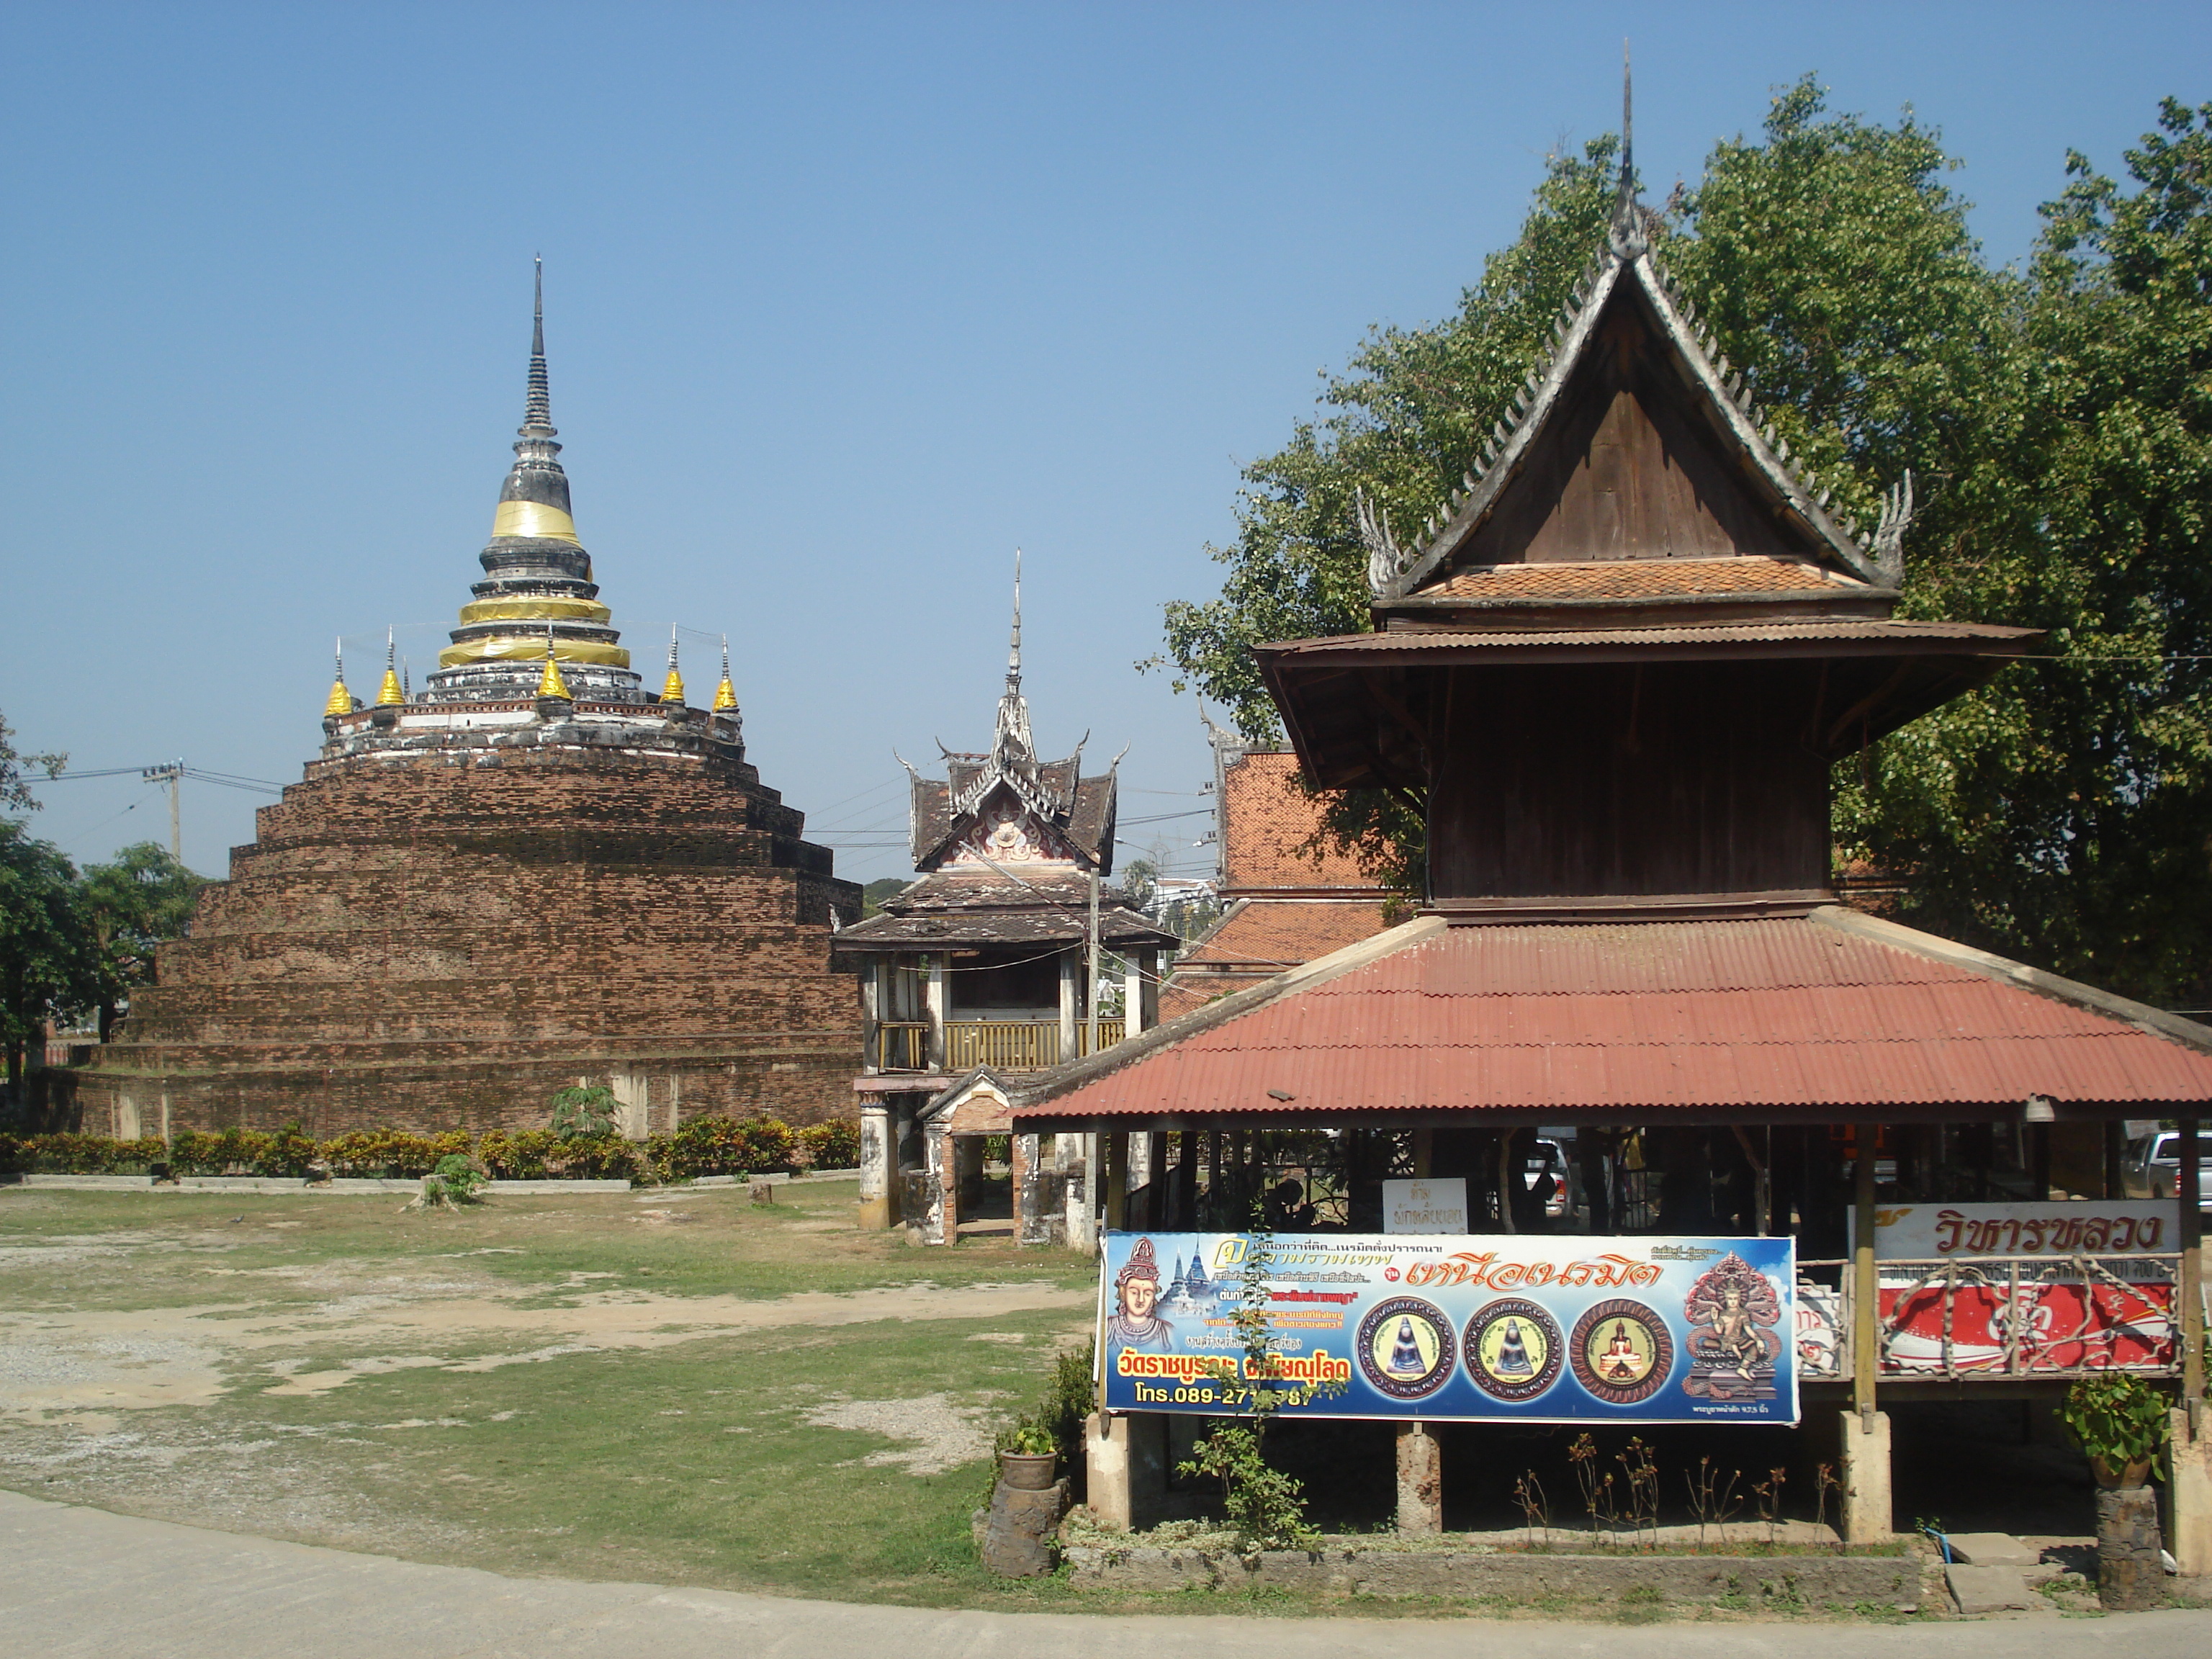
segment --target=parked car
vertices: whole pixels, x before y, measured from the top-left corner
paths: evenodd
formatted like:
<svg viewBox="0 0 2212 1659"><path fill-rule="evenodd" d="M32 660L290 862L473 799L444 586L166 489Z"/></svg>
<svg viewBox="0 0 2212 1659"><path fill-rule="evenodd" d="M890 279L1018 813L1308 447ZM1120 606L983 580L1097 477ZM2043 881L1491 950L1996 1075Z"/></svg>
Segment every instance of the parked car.
<svg viewBox="0 0 2212 1659"><path fill-rule="evenodd" d="M2130 1142L2124 1164L2124 1188L2129 1196L2160 1199L2177 1195L2179 1168L2179 1134L2166 1129ZM2212 1134L2200 1129L2198 1145L2200 1208L2212 1212Z"/></svg>

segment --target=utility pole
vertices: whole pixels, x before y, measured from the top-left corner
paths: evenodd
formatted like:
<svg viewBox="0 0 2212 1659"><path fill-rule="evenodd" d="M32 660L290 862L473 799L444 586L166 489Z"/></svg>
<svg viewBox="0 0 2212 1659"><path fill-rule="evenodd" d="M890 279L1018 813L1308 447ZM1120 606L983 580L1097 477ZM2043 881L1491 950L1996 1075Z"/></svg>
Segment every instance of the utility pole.
<svg viewBox="0 0 2212 1659"><path fill-rule="evenodd" d="M1086 1054L1094 1055L1098 1052L1099 939L1099 875L1096 862L1090 870L1088 882L1087 972L1086 1010L1087 1031Z"/></svg>
<svg viewBox="0 0 2212 1659"><path fill-rule="evenodd" d="M167 782L169 793L170 825L169 848L173 860L181 863L180 829L180 781L185 769L185 763L180 757L177 762L142 769L142 780L148 782Z"/></svg>

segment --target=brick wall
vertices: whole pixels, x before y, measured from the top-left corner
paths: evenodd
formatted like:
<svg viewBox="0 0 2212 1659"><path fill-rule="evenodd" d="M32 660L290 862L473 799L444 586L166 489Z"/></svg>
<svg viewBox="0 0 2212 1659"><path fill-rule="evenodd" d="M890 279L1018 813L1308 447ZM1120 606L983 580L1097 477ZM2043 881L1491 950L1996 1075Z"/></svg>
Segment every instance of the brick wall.
<svg viewBox="0 0 2212 1659"><path fill-rule="evenodd" d="M79 1079L82 1127L106 1133L134 1118L143 1133L159 1133L164 1098L171 1127L270 1127L295 1119L319 1136L361 1127L531 1127L548 1120L550 1094L581 1079L642 1088L652 1128L708 1112L772 1112L798 1124L850 1114L860 1043L855 981L830 969L830 912L858 917L858 887L833 877L829 851L802 841L802 820L740 760L702 743L636 751L361 754L320 761L258 818L256 842L233 851L230 880L205 892L187 937L161 951L158 984L137 994L130 1018Z"/></svg>

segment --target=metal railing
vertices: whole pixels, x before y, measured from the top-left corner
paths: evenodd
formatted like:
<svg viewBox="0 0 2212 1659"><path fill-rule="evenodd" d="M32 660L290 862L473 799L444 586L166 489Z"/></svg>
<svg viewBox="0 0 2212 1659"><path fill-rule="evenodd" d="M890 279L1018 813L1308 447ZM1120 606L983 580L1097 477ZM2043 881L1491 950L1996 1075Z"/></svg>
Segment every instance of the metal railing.
<svg viewBox="0 0 2212 1659"><path fill-rule="evenodd" d="M948 1021L945 1026L945 1070L957 1073L981 1065L1005 1071L1041 1070L1060 1063L1063 1057L1060 1023L1054 1021ZM887 1022L878 1025L878 1070L887 1073L927 1072L930 1027L927 1023ZM1102 1050L1124 1040L1127 1021L1115 1017L1098 1020L1098 1046ZM1078 1023L1074 1054L1079 1057L1090 1052L1087 1024Z"/></svg>
<svg viewBox="0 0 2212 1659"><path fill-rule="evenodd" d="M2141 1250L2121 1257L1979 1255L1972 1258L1883 1258L1876 1264L1881 1291L1892 1293L1891 1313L1877 1320L1878 1382L2060 1380L2116 1368L2148 1376L2176 1376L2182 1369L2179 1253ZM1801 1376L1808 1380L1849 1379L1853 1373L1854 1296L1850 1261L1800 1260L1799 1273L1833 1273L1840 1282L1832 1288L1800 1277L1800 1305L1814 1291L1832 1308L1834 1370L1809 1368L1801 1345ZM1932 1292L1941 1301L1941 1323L1930 1352L1903 1355L1898 1350L1915 1302ZM1962 1292L1986 1297L1990 1341L1966 1343L1958 1334L1959 1300ZM2062 1285L2081 1288L2081 1308L2063 1328L2063 1310L2042 1292ZM2120 1360L2112 1357L2124 1336L2149 1352ZM2053 1364L2055 1354L2070 1347L2081 1350L2082 1364ZM2102 1313L2093 1313L2099 1288L2107 1291ZM2089 1353L2100 1351L2104 1363L2086 1363ZM2163 1287L2163 1302L2143 1292Z"/></svg>

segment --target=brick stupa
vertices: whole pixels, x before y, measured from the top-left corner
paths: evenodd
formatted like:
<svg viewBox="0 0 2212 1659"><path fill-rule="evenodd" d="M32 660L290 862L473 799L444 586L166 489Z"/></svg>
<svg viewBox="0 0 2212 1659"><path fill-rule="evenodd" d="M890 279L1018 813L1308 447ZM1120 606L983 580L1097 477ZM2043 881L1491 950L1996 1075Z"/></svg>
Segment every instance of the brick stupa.
<svg viewBox="0 0 2212 1659"><path fill-rule="evenodd" d="M325 711L323 750L278 804L259 811L255 842L232 851L230 879L206 890L185 939L161 948L158 978L80 1080L84 1129L123 1134L298 1121L318 1136L377 1124L421 1129L542 1126L555 1091L582 1081L611 1085L633 1136L708 1112L769 1111L798 1124L848 1114L861 1044L855 982L830 967L831 928L860 914L859 889L833 875L831 852L802 839L803 820L748 764L726 655L711 709L688 707L672 641L667 680L655 696L631 668L576 533L548 397L540 304L524 422L472 597L422 691L404 690L388 659L376 700L364 706L337 677Z"/></svg>

